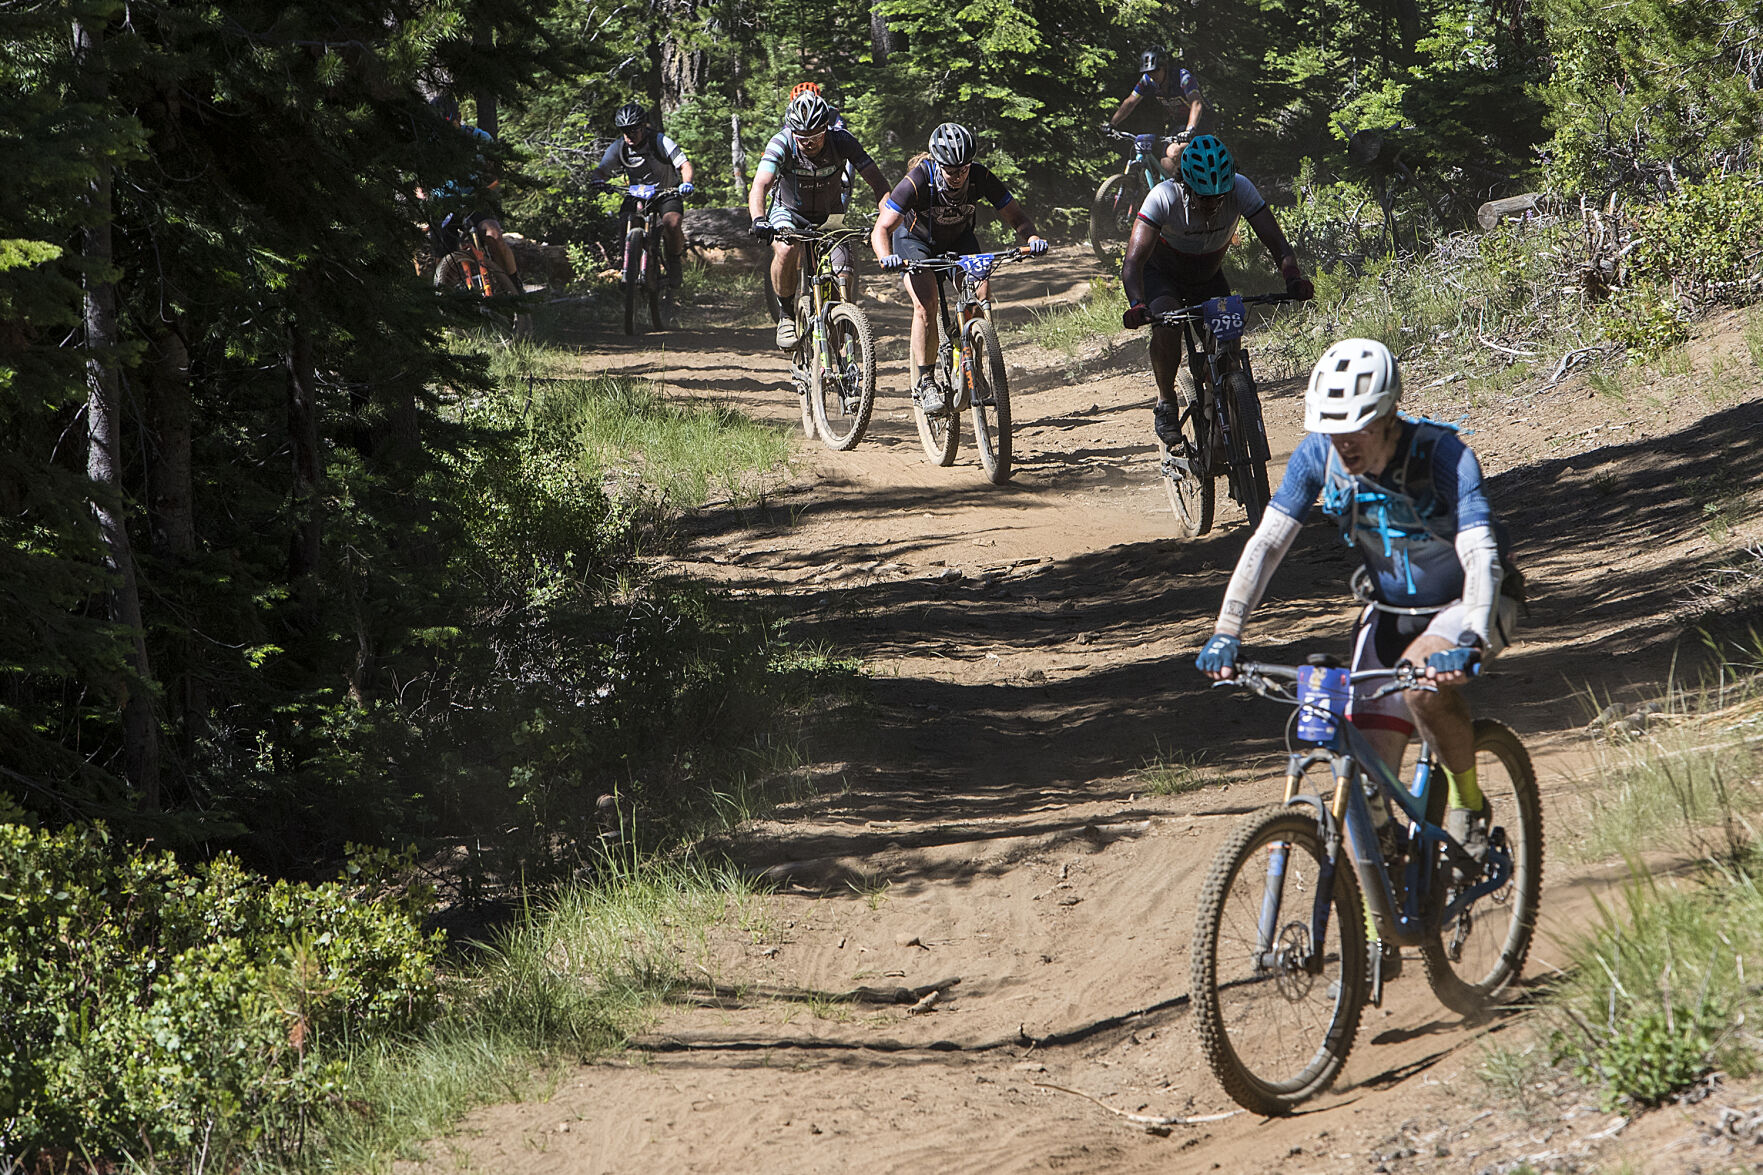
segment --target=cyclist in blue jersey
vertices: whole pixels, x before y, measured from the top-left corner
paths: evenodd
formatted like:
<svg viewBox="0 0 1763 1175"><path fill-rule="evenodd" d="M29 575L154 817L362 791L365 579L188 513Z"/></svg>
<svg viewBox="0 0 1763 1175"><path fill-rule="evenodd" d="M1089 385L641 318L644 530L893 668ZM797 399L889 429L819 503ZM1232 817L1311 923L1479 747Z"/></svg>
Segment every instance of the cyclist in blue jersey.
<svg viewBox="0 0 1763 1175"><path fill-rule="evenodd" d="M1305 398L1305 435L1288 464L1280 486L1235 567L1213 634L1199 655L1196 666L1216 680L1232 678L1244 625L1317 498L1362 559L1353 584L1365 604L1354 629L1352 669L1389 668L1402 661L1421 667L1438 692L1411 690L1372 700L1378 682L1354 691L1347 714L1394 770L1415 727L1436 751L1449 785L1445 828L1478 858L1486 852L1489 813L1476 781L1472 716L1461 688L1475 671L1505 648L1514 633L1521 582L1504 547L1504 532L1487 502L1478 458L1452 427L1396 414L1402 386L1395 358L1381 342L1348 338L1330 346L1313 369Z"/></svg>
<svg viewBox="0 0 1763 1175"><path fill-rule="evenodd" d="M974 161L977 145L970 130L951 121L934 128L926 154L884 198L870 241L884 270L900 270L911 260L925 260L944 253L973 254L983 252L974 233L979 200L987 201L1035 254L1045 253L1049 244L1039 235L1031 218L992 171ZM926 273L907 273L903 282L914 307L910 343L914 399L928 416L948 411L948 393L936 384L930 363L933 334L938 330L936 280ZM982 299L987 298L989 282L980 282L975 293ZM939 347L952 347L952 340L943 339Z"/></svg>
<svg viewBox="0 0 1763 1175"><path fill-rule="evenodd" d="M773 245L771 277L781 305L776 335L778 347L790 351L799 343L793 308L802 245L773 241L774 233L821 225L846 208L845 175L850 167L870 185L878 201L888 193L887 180L851 133L835 124L836 114L818 93L805 92L792 99L786 113L786 127L771 139L762 157L747 198L754 236ZM849 246L842 246L833 253L833 266L844 285L852 274ZM766 200L776 197L768 211Z"/></svg>
<svg viewBox="0 0 1763 1175"><path fill-rule="evenodd" d="M1180 178L1163 181L1149 193L1138 211L1123 263L1123 288L1129 305L1121 320L1128 329L1142 327L1155 315L1179 310L1232 292L1221 268L1240 219L1246 221L1272 255L1292 297L1313 298L1314 286L1302 271L1274 215L1251 181L1236 171L1230 152L1215 136L1202 135L1190 141L1180 154ZM1149 351L1158 396L1153 421L1156 434L1167 444L1180 447L1179 412L1172 389L1180 369L1185 332L1181 327L1158 325L1153 327Z"/></svg>
<svg viewBox="0 0 1763 1175"><path fill-rule="evenodd" d="M1129 121L1143 133L1166 134L1174 127L1174 140L1161 162L1165 175L1176 175L1180 150L1197 132L1203 109L1202 95L1196 78L1185 66L1169 61L1163 48L1150 47L1140 55L1138 82L1109 119L1109 126L1119 129Z"/></svg>
<svg viewBox="0 0 1763 1175"><path fill-rule="evenodd" d="M524 290L512 249L504 237L504 230L493 208L500 180L492 177L485 183L482 176L474 175L444 182L426 190L419 186L416 190L417 199L438 204L439 219L431 216L429 234L438 258L443 258L459 249L462 237L474 228L481 230L493 260L510 278L516 291ZM479 127L462 123L458 102L446 93L429 99L429 107L449 125L465 132L481 144L493 143L493 137Z"/></svg>
<svg viewBox="0 0 1763 1175"><path fill-rule="evenodd" d="M694 166L675 141L650 127L648 111L635 101L624 103L613 116L618 136L609 144L591 176L602 182L616 169L623 169L627 182L677 188L679 193L657 203L655 209L661 217L667 249L666 271L676 284L685 247L683 227L683 198L693 194ZM621 210L621 219L628 224L635 212L635 202L627 197Z"/></svg>

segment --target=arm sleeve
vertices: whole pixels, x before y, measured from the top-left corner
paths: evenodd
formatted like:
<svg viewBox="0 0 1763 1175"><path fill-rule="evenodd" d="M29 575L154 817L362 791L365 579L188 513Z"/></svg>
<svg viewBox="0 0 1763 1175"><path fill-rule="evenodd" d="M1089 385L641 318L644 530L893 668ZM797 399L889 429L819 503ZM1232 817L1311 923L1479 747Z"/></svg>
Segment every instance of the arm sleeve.
<svg viewBox="0 0 1763 1175"><path fill-rule="evenodd" d="M1184 100L1191 102L1201 97L1201 92L1196 78L1186 67L1180 67L1177 76L1177 88Z"/></svg>
<svg viewBox="0 0 1763 1175"><path fill-rule="evenodd" d="M924 174L922 163L910 169L907 173L892 189L885 202L886 206L892 210L903 215L913 210L917 204L920 177Z"/></svg>
<svg viewBox="0 0 1763 1175"><path fill-rule="evenodd" d="M1272 574L1289 549L1299 529L1298 521L1278 510L1268 510L1245 546L1229 582L1216 624L1216 631L1240 637L1249 614L1261 599Z"/></svg>
<svg viewBox="0 0 1763 1175"><path fill-rule="evenodd" d="M1491 526L1484 524L1459 531L1455 540L1457 554L1464 571L1463 603L1466 611L1466 624L1484 643L1488 643L1503 570L1500 561L1497 541Z"/></svg>
<svg viewBox="0 0 1763 1175"><path fill-rule="evenodd" d="M1013 197L1001 179L982 165L974 164L969 181L970 188L976 197L983 198L996 209L1001 209L1012 202Z"/></svg>
<svg viewBox="0 0 1763 1175"><path fill-rule="evenodd" d="M1157 93L1157 85L1148 74L1143 74L1130 93L1143 97L1148 96L1155 97Z"/></svg>
<svg viewBox="0 0 1763 1175"><path fill-rule="evenodd" d="M1234 185L1234 193L1241 215L1246 219L1255 215L1267 208L1267 201L1262 197L1253 183L1240 173L1235 176Z"/></svg>
<svg viewBox="0 0 1763 1175"><path fill-rule="evenodd" d="M1173 196L1173 184L1166 181L1155 186L1141 203L1136 217L1159 230L1168 218L1171 200Z"/></svg>
<svg viewBox="0 0 1763 1175"><path fill-rule="evenodd" d="M769 140L756 171L775 173L779 171L788 146L786 133L780 133Z"/></svg>
<svg viewBox="0 0 1763 1175"><path fill-rule="evenodd" d="M658 134L658 145L662 153L674 168L679 168L689 161L687 156L675 141L665 134Z"/></svg>
<svg viewBox="0 0 1763 1175"><path fill-rule="evenodd" d="M619 141L615 139L607 147L599 164L595 169L594 175L602 178L613 170L619 164Z"/></svg>
<svg viewBox="0 0 1763 1175"><path fill-rule="evenodd" d="M873 160L853 135L836 125L831 134L844 159L858 172L871 165Z"/></svg>

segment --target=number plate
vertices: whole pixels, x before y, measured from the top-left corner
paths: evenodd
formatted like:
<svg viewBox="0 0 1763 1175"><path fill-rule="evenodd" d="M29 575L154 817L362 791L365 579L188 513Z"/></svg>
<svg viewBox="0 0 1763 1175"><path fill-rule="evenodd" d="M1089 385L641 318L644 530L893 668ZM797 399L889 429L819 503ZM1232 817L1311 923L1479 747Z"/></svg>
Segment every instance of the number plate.
<svg viewBox="0 0 1763 1175"><path fill-rule="evenodd" d="M965 255L959 257L959 265L971 280L980 281L987 279L995 267L997 255L990 253Z"/></svg>
<svg viewBox="0 0 1763 1175"><path fill-rule="evenodd" d="M645 200L653 197L658 188L655 184L630 184L629 189L629 196L639 200Z"/></svg>
<svg viewBox="0 0 1763 1175"><path fill-rule="evenodd" d="M1219 342L1232 342L1241 338L1244 332L1245 312L1243 300L1237 294L1213 299L1203 304L1202 313L1207 327Z"/></svg>
<svg viewBox="0 0 1763 1175"><path fill-rule="evenodd" d="M1157 134L1142 134L1135 136L1135 147L1139 152L1149 155L1157 155Z"/></svg>

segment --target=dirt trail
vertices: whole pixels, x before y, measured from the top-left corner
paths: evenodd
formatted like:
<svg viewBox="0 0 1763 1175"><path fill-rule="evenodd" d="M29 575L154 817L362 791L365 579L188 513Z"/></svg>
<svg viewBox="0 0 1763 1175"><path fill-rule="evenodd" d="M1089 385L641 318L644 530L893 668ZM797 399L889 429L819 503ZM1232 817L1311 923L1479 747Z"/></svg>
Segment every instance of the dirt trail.
<svg viewBox="0 0 1763 1175"><path fill-rule="evenodd" d="M1206 1118L1233 1110L1205 1070L1187 1026L1187 950L1196 891L1218 841L1239 816L1272 798L1284 713L1232 691L1209 691L1191 666L1246 533L1237 507L1220 501L1220 526L1201 540L1176 541L1154 460L1141 344L1122 335L1114 357L1082 365L1007 336L1020 463L1010 486L987 486L969 446L948 470L924 461L906 406L902 306L869 300L884 363L872 435L850 455L803 444L790 486L761 509L707 511L674 570L768 596L792 619L791 635L862 657L871 674L864 720L845 724L812 766L818 795L742 836L735 854L779 883L762 925L719 941L705 972L730 992L671 1010L627 1057L566 1073L547 1100L480 1111L415 1171L543 1172L1142 1171L1468 1171L1534 1154L1572 1155L1608 1118L1588 1112L1552 1135L1482 1110L1481 1042L1513 1021L1468 1026L1435 1003L1415 963L1362 1028L1344 1079L1308 1113L1272 1123L1244 1113L1148 1133L1116 1112ZM1471 428L1535 591L1527 630L1478 701L1520 730L1536 760L1553 838L1581 815L1589 771L1579 686L1630 697L1665 677L1682 625L1670 615L1687 579L1721 547L1699 525L1684 467L1754 484L1762 461L1754 387L1719 404L1599 400L1577 381L1477 406L1452 399L1449 383L1410 396L1412 407ZM688 329L654 350L599 336L584 363L663 378L669 387L793 425L797 415L766 327ZM1344 644L1346 553L1327 526L1305 529L1252 626L1250 647L1273 661ZM1545 975L1609 871L1549 862L1544 923L1526 975ZM1019 267L999 280L1001 324L1025 321L1025 306L1082 296L1090 266L1072 249L1041 268ZM1300 436L1301 386L1292 380L1263 387L1277 464ZM1156 760L1195 763L1210 785L1175 797L1148 795L1143 769ZM830 998L858 987L922 989L943 990L931 1012Z"/></svg>

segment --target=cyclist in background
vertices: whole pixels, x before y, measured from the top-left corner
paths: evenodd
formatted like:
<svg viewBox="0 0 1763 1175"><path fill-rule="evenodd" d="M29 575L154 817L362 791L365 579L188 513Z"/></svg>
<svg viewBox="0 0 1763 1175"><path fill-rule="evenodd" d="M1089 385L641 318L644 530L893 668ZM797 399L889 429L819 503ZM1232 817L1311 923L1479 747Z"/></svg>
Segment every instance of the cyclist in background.
<svg viewBox="0 0 1763 1175"><path fill-rule="evenodd" d="M1109 126L1118 130L1130 119L1142 133L1167 134L1174 128L1174 141L1161 162L1165 176L1176 175L1179 152L1197 131L1203 109L1202 95L1195 76L1181 63L1170 64L1164 49L1152 47L1141 53L1139 81L1109 119Z"/></svg>
<svg viewBox="0 0 1763 1175"><path fill-rule="evenodd" d="M1522 582L1505 550L1504 531L1489 508L1476 455L1450 426L1398 416L1401 381L1395 358L1381 342L1348 338L1329 347L1312 371L1305 399L1305 436L1296 449L1266 513L1236 564L1213 634L1197 658L1197 667L1216 681L1233 677L1244 625L1317 498L1363 561L1354 577L1355 593L1367 603L1354 628L1352 670L1388 668L1404 661L1420 667L1438 692L1411 690L1372 700L1378 682L1355 689L1347 714L1394 771L1415 728L1435 748L1449 785L1444 827L1479 860L1486 852L1490 812L1476 782L1472 715L1461 688L1478 666L1495 657L1513 637Z"/></svg>
<svg viewBox="0 0 1763 1175"><path fill-rule="evenodd" d="M651 128L647 109L633 101L620 106L613 119L618 136L609 146L592 174L595 180L603 181L617 168L622 168L629 183L678 188L679 194L655 203L654 210L660 214L667 248L666 272L677 285L680 276L680 262L686 246L683 228L683 198L693 194L694 166L680 147L667 135ZM627 196L619 216L627 225L635 215L635 201Z"/></svg>
<svg viewBox="0 0 1763 1175"><path fill-rule="evenodd" d="M817 92L804 91L789 102L784 127L767 145L747 196L754 237L772 244L771 278L781 306L776 335L778 347L791 350L799 343L793 307L802 246L772 240L777 231L796 231L824 224L829 216L844 212L847 202L846 172L852 168L870 185L878 201L888 193L887 181L864 149L848 131L836 125L836 113ZM848 298L854 279L849 244L842 244L833 250L832 265ZM776 196L768 211L767 199Z"/></svg>
<svg viewBox="0 0 1763 1175"><path fill-rule="evenodd" d="M504 238L502 227L494 209L499 180L493 177L479 187L482 176L475 174L468 177L445 182L425 191L421 186L416 189L418 199L442 205L436 211L446 211L437 219L431 215L429 234L438 260L460 249L461 239L475 228L481 230L495 264L509 276L516 292L524 290L512 248ZM449 125L464 131L482 144L494 142L492 136L476 126L462 123L459 105L451 95L441 94L429 99L429 107ZM476 205L487 207L489 211L480 210Z"/></svg>
<svg viewBox="0 0 1763 1175"><path fill-rule="evenodd" d="M1038 233L1031 218L992 171L974 161L977 141L966 127L950 122L937 126L930 136L928 155L916 163L884 199L870 240L884 270L900 270L911 260L925 260L943 253L973 254L983 252L974 233L979 199L992 205L1001 218L1036 255L1046 252L1048 244ZM932 337L938 322L935 277L925 273L907 273L903 282L914 307L910 343L914 399L928 416L943 413L948 407L946 392L935 383L930 362ZM980 282L975 293L982 299L988 296L989 282ZM938 347L952 347L953 340L942 339Z"/></svg>
<svg viewBox="0 0 1763 1175"><path fill-rule="evenodd" d="M1129 305L1121 320L1128 329L1143 327L1153 315L1177 311L1232 292L1221 268L1239 221L1245 219L1272 255L1292 297L1308 300L1315 289L1298 265L1295 254L1267 204L1250 180L1236 172L1230 153L1216 137L1203 134L1191 140L1179 155L1179 178L1163 181L1152 190L1138 210L1123 265L1123 288ZM1172 391L1182 359L1184 329L1178 326L1155 325L1148 348L1159 399L1154 407L1154 430L1165 444L1179 446L1179 410Z"/></svg>

